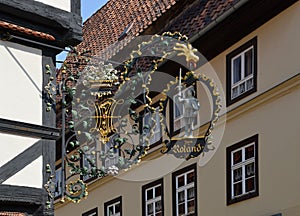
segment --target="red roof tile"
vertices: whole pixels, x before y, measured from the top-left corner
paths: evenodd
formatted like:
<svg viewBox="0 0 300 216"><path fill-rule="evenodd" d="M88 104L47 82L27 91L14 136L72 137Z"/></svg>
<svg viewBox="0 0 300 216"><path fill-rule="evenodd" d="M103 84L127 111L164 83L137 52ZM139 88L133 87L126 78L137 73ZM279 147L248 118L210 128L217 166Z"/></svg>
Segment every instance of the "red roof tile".
<svg viewBox="0 0 300 216"><path fill-rule="evenodd" d="M182 0L128 0L124 1L120 0L111 0L94 14L84 23L83 30L83 41L78 47L81 49L91 50L93 54L95 54L118 41L119 37L126 27L133 23L132 27L127 37L132 37L141 33L156 21L158 17L159 17L179 1L184 1Z"/></svg>
<svg viewBox="0 0 300 216"><path fill-rule="evenodd" d="M27 28L21 26L6 22L2 21L0 21L0 28L3 28L19 32L36 37L48 40L54 41L55 39L54 35L53 37L52 35L37 31Z"/></svg>
<svg viewBox="0 0 300 216"><path fill-rule="evenodd" d="M172 8L173 5L178 4L185 5L177 11L176 17L169 21L165 20L164 26L160 26L160 28L156 30L156 33L161 33L167 31L173 32L177 31L190 37L194 35L238 2L239 0L161 0L128 0L124 1L120 0L110 0L105 6L100 9L84 23L83 32L83 41L78 46L79 50L90 50L92 54L99 54L100 50L103 53L104 48L111 47L108 51L104 52L104 58L111 57L115 54L134 37L140 34L153 25L159 17L163 16L166 11ZM121 42L117 43L119 37L126 28L132 24L133 24L127 36Z"/></svg>
<svg viewBox="0 0 300 216"><path fill-rule="evenodd" d="M182 34L186 35L190 38L214 20L221 15L230 8L234 6L239 0L199 0L191 4L187 9L182 12L182 14L174 19L165 27L164 31L178 31Z"/></svg>

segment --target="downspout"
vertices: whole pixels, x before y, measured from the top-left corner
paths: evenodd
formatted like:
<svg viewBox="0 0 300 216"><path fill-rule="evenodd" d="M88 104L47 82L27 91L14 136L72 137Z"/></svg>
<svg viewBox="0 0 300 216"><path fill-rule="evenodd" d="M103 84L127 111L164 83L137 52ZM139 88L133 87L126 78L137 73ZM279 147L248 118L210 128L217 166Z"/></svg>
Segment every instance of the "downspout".
<svg viewBox="0 0 300 216"><path fill-rule="evenodd" d="M235 4L229 9L222 14L201 30L188 40L191 43L195 42L198 39L209 31L228 17L237 10L248 2L250 2L250 0L241 0Z"/></svg>

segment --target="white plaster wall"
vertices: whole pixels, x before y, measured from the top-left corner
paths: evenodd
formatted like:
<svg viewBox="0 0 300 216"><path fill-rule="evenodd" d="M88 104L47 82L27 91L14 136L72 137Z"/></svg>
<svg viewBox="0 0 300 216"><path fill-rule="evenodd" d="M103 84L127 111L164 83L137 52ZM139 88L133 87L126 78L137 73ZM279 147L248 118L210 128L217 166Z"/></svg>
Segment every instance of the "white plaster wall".
<svg viewBox="0 0 300 216"><path fill-rule="evenodd" d="M71 12L71 0L34 0L40 2L41 2L48 5L61 9L66 11Z"/></svg>
<svg viewBox="0 0 300 216"><path fill-rule="evenodd" d="M10 185L19 186L23 186L37 188L42 188L43 186L43 174L42 176L43 168L43 157L41 156L35 160L17 173L5 181L3 184Z"/></svg>
<svg viewBox="0 0 300 216"><path fill-rule="evenodd" d="M42 125L42 77L43 73L42 66L42 52L41 50L9 42L0 41L0 66L1 70L0 85L0 99L1 103L0 110L0 118Z"/></svg>
<svg viewBox="0 0 300 216"><path fill-rule="evenodd" d="M0 169L5 164L36 143L40 140L37 139L26 137L12 135L0 133L0 145L2 149L0 152ZM4 184L33 187L38 188L42 188L43 176L43 164L42 155L40 157L20 171L13 176L6 180L3 184Z"/></svg>
<svg viewBox="0 0 300 216"><path fill-rule="evenodd" d="M7 163L8 162L38 141L39 139L32 138L19 136L12 135L1 133L0 134L0 145L2 150L0 152L0 167Z"/></svg>

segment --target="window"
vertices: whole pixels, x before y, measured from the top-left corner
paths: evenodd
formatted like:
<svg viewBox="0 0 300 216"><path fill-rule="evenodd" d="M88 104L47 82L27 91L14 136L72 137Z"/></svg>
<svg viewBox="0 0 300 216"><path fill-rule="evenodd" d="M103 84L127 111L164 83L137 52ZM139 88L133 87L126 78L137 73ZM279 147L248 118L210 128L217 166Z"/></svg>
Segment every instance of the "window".
<svg viewBox="0 0 300 216"><path fill-rule="evenodd" d="M62 175L61 170L62 172L61 164L60 167L56 168L55 173L55 186L54 197L56 198L60 196L61 196L62 192Z"/></svg>
<svg viewBox="0 0 300 216"><path fill-rule="evenodd" d="M82 216L98 216L98 210L99 209L95 208L91 210L82 214Z"/></svg>
<svg viewBox="0 0 300 216"><path fill-rule="evenodd" d="M234 145L227 148L227 203L228 205L257 196L258 196L258 135L255 135Z"/></svg>
<svg viewBox="0 0 300 216"><path fill-rule="evenodd" d="M114 148L113 141L113 140L115 137L116 136L112 136L108 142L104 144L101 144L103 148L102 151L106 153L106 157L103 159L104 167L106 167L107 168L117 164L118 162L119 157L119 153L118 149Z"/></svg>
<svg viewBox="0 0 300 216"><path fill-rule="evenodd" d="M88 173L90 173L92 168L92 164L94 165L98 164L96 162L97 155L96 157L96 148L95 144L91 144L93 145L86 146L88 147L87 152L86 150L84 155L83 153L82 163L82 167L84 167L86 168ZM86 181L91 180L91 176L89 174L82 177L84 181Z"/></svg>
<svg viewBox="0 0 300 216"><path fill-rule="evenodd" d="M176 216L196 216L197 214L197 194L196 187L197 183L196 179L196 165L194 164L192 165L187 167L172 174L173 192L173 215Z"/></svg>
<svg viewBox="0 0 300 216"><path fill-rule="evenodd" d="M150 111L145 113L143 117L143 120L142 125L148 125L151 127L149 128L154 127L153 130L153 136L149 138L151 139L149 140L151 145L154 144L158 143L161 139L162 134L161 133L161 126L159 112L159 107L158 105L155 109L155 110L152 114ZM147 135L148 136L150 136L150 129Z"/></svg>
<svg viewBox="0 0 300 216"><path fill-rule="evenodd" d="M235 102L243 98L256 91L257 87L257 36L248 42L227 55L226 61L227 67L227 105L230 105Z"/></svg>
<svg viewBox="0 0 300 216"><path fill-rule="evenodd" d="M179 102L180 93L178 93L173 96L173 111L172 109L173 116L173 125L172 123L173 128L173 132L176 132L183 127L184 123L184 118L183 120L184 114L183 103L181 102ZM194 122L192 126L192 130L199 126L199 112L198 114L195 118ZM193 86L189 86L189 87L182 89L181 93L183 96L184 97L186 95L187 91L194 88ZM196 94L196 90L195 89L195 94ZM196 95L194 96L197 97Z"/></svg>
<svg viewBox="0 0 300 216"><path fill-rule="evenodd" d="M122 198L121 196L117 198L105 203L104 206L104 216L122 216Z"/></svg>
<svg viewBox="0 0 300 216"><path fill-rule="evenodd" d="M160 179L156 181L143 186L142 189L142 193L143 211L143 216L163 216L164 214L163 201L163 179Z"/></svg>

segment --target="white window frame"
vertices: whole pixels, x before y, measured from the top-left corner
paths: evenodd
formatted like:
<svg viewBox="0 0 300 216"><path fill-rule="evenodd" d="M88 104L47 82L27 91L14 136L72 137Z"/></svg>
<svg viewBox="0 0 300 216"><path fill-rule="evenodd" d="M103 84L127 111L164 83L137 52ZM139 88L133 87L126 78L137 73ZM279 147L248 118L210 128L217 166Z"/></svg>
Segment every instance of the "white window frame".
<svg viewBox="0 0 300 216"><path fill-rule="evenodd" d="M89 211L82 214L82 216L98 216L98 208L97 207Z"/></svg>
<svg viewBox="0 0 300 216"><path fill-rule="evenodd" d="M149 118L154 118L156 122L153 131L153 135L154 136L150 137L150 144L153 144L157 142L161 139L161 135L162 135L160 119L159 112L160 107L159 106L155 108L155 112L154 113L148 112L144 114L142 125L148 124L149 123L144 121L146 121L146 118L149 122ZM148 135L149 137L150 133L150 131Z"/></svg>
<svg viewBox="0 0 300 216"><path fill-rule="evenodd" d="M253 45L248 48L244 50L235 56L231 58L231 99L234 99L238 97L248 91L254 88L254 57L255 59L254 45ZM245 53L249 51L250 50L252 50L252 60L251 65L252 63L252 68L251 75L250 73L247 77L245 74ZM238 82L234 83L234 74L235 76L234 69L234 60L238 58L241 57L241 78ZM250 88L247 84L251 79L252 81L252 85ZM234 95L234 89L238 88L236 89L238 89L237 95ZM241 86L243 86L244 84L244 88L243 93Z"/></svg>
<svg viewBox="0 0 300 216"><path fill-rule="evenodd" d="M122 212L121 208L119 213L118 211L116 214L115 210L116 212L116 205L120 204L121 206L121 201L117 201L117 202L111 204L106 207L106 212L108 216L120 216L121 214L121 210ZM113 207L113 214L110 215L109 212L109 208L112 207Z"/></svg>
<svg viewBox="0 0 300 216"><path fill-rule="evenodd" d="M256 154L255 153L256 151L254 142L239 148L231 152L231 199L235 199L235 198L243 196L249 193L253 193L256 189L254 183L254 190L246 192L246 180L254 177L254 179L256 178L255 173L256 164L255 163ZM234 170L238 169L241 168L242 168L242 179L238 182L242 182L242 193L239 195L235 196L234 193L234 183L235 185L234 178ZM248 178L246 178L246 165L253 163L254 163L254 171L253 169L254 175ZM245 158L245 149L251 146L252 146L254 147L254 155L252 158L246 159ZM234 164L234 153L239 151L242 151L242 161L236 164Z"/></svg>
<svg viewBox="0 0 300 216"><path fill-rule="evenodd" d="M184 191L184 198L185 210L185 214L183 215L195 214L196 208L196 194L195 181L188 184L187 183L187 178L188 174L193 173L196 175L195 170L193 169L181 174L180 174L175 177L176 185L176 216L179 216L179 199L178 194L183 191ZM190 189L193 188L194 190L194 195L193 197L195 205L195 211L190 213L188 213L188 202L192 200L192 199L189 200L187 199L188 195L188 189ZM178 179L183 176L184 178L184 186L178 187Z"/></svg>
<svg viewBox="0 0 300 216"><path fill-rule="evenodd" d="M178 102L177 98L180 96L180 92L179 92L173 96L173 105L172 110L173 108L173 121L174 129L172 130L176 131L182 128L183 128L184 122L184 118L183 120L184 114L183 103ZM198 111L197 118L197 122L194 126L194 124L192 124L192 130L194 130L200 126L200 120L199 113ZM190 86L181 90L182 95L185 95L188 90L194 88L193 86ZM176 105L178 106L179 112L183 112L177 117L175 116L176 112ZM177 126L178 125L180 126Z"/></svg>
<svg viewBox="0 0 300 216"><path fill-rule="evenodd" d="M162 214L163 210L161 205L161 210L158 212L156 212L155 204L159 202L160 201L162 206L162 195L158 196L156 198L155 193L155 189L158 187L163 187L161 186L163 185L159 184L152 187L148 187L150 188L145 189L145 208L146 216L155 216L160 213ZM148 211L148 206L149 204L153 204L153 210L152 214L149 214ZM149 191L152 190L153 196L153 198L149 200L148 199L147 195L149 194L147 192ZM160 189L163 190L163 188ZM160 193L162 194L162 192Z"/></svg>

